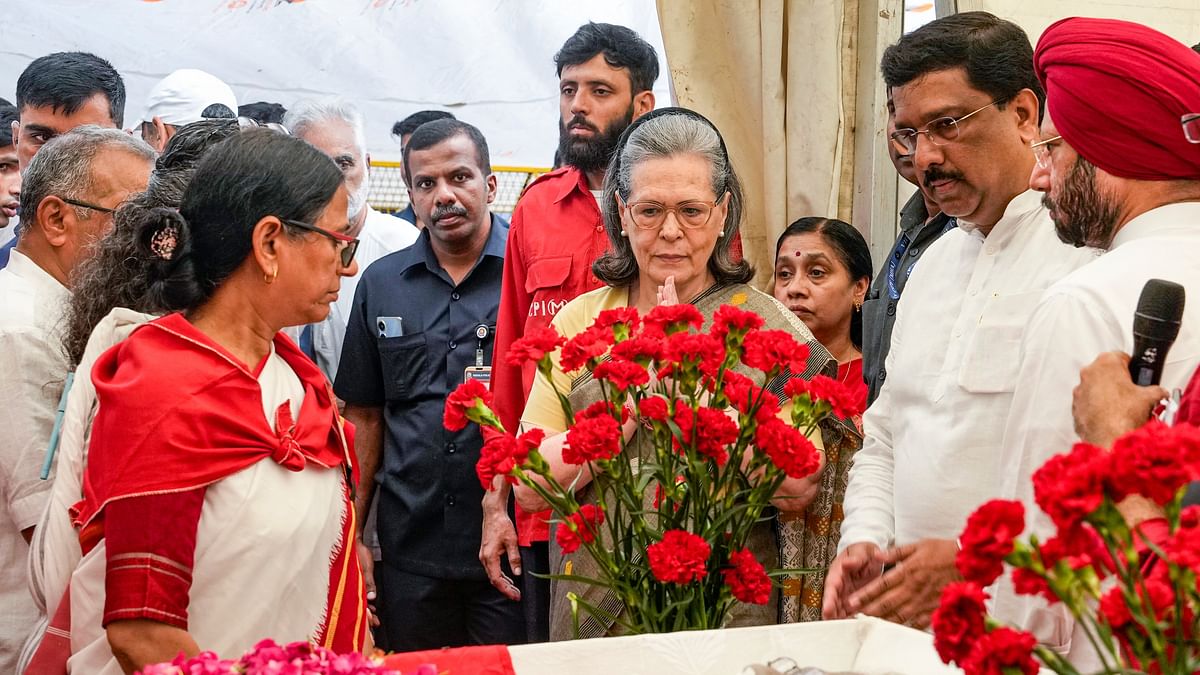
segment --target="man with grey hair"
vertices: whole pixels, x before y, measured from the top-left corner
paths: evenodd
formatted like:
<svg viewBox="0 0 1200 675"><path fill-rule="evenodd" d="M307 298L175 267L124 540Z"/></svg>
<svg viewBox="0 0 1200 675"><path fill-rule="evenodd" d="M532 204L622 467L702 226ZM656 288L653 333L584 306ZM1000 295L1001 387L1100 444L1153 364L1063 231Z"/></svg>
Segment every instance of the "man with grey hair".
<svg viewBox="0 0 1200 675"><path fill-rule="evenodd" d="M67 301L72 272L90 253L93 243L111 230L114 210L130 195L145 189L156 155L148 145L122 131L86 125L56 137L44 145L25 167L21 196L22 216L8 267L0 271L0 350L6 365L0 372L0 495L4 496L4 512L0 519L0 605L6 608L0 623L0 667L3 672L12 672L22 644L38 616L26 584L23 559L29 554L28 543L48 497L50 481L39 478L68 368L57 330Z"/></svg>
<svg viewBox="0 0 1200 675"><path fill-rule="evenodd" d="M298 329L294 333L301 347L321 368L331 382L335 380L346 329L356 289L362 275L370 264L383 256L406 247L416 240L418 231L414 226L376 211L368 203L370 158L365 146L364 117L355 105L341 98L330 97L299 102L286 113L283 124L290 132L330 156L344 174L348 196L349 235L357 238L360 243L357 251L358 271L354 276L343 277L338 297L325 321Z"/></svg>

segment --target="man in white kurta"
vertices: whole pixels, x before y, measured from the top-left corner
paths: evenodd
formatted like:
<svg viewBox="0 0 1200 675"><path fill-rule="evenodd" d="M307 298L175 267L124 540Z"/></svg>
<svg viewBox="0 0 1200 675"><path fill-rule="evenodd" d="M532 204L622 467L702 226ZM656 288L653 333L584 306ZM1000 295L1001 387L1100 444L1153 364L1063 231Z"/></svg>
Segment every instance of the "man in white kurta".
<svg viewBox="0 0 1200 675"><path fill-rule="evenodd" d="M335 380L350 313L358 283L366 269L377 259L411 245L420 231L410 223L378 212L368 205L370 158L366 151L363 115L355 105L344 99L331 97L299 102L290 109L284 119L284 124L293 134L318 148L332 159L344 173L348 194L348 217L352 225L348 233L360 240L356 256L358 272L342 279L337 300L331 304L329 316L322 322L310 326L289 328L288 332L320 367L331 383Z"/></svg>
<svg viewBox="0 0 1200 675"><path fill-rule="evenodd" d="M1161 383L1167 389L1182 388L1200 362L1200 154L1200 145L1190 143L1180 120L1186 113L1200 111L1200 60L1186 46L1152 29L1128 22L1096 19L1068 19L1051 26L1042 37L1035 59L1038 75L1047 87L1047 113L1041 125L1042 148L1030 185L1046 194L1061 239L1107 249L1103 256L1061 280L1044 293L1024 333L1013 406L1006 424L1000 460L1004 465L1002 497L1023 500L1031 530L1044 541L1055 529L1033 500L1032 475L1051 456L1066 452L1078 441L1072 418L1072 390L1080 381L1079 371L1105 351L1133 351L1132 320L1144 284L1153 277L1182 284L1188 292L1180 333L1166 356ZM1016 596L1005 579L993 591L996 617L1034 632L1042 643L1066 654L1085 672L1097 665L1069 613L1032 598Z"/></svg>
<svg viewBox="0 0 1200 675"><path fill-rule="evenodd" d="M850 472L839 552L827 577L823 607L825 618L840 618L861 612L924 628L945 584L955 579L956 539L972 509L999 494L998 448L1014 389L1020 336L1042 290L1094 257L1093 251L1072 248L1059 241L1038 194L1027 189L1035 158L1029 146L1037 134L1039 88L1032 72L1032 49L1021 28L987 14L969 13L940 19L908 35L884 54L883 74L892 91L896 129L891 139L912 154L919 178L946 213L956 218L959 226L932 244L914 271L899 304L882 392L864 416L865 440ZM972 60L984 54L1010 65L1010 71L983 82ZM960 53L962 66L947 67L944 54Z"/></svg>

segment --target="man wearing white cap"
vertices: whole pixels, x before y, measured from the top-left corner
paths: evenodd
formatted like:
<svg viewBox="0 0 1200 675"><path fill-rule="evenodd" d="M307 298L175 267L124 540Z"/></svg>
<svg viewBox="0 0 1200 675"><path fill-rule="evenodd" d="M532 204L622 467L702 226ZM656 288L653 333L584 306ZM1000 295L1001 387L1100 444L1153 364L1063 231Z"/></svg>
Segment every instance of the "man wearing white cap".
<svg viewBox="0 0 1200 675"><path fill-rule="evenodd" d="M180 69L174 71L155 85L148 96L146 108L141 118L141 134L143 139L160 153L179 127L203 119L236 117L237 103L233 90L221 80L207 72L195 69Z"/></svg>

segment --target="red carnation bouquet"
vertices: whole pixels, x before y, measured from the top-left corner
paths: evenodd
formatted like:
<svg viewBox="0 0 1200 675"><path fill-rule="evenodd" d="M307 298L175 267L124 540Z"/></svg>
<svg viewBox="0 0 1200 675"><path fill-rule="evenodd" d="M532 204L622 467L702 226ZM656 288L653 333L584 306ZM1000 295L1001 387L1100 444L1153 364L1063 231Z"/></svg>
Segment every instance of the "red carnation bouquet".
<svg viewBox="0 0 1200 675"><path fill-rule="evenodd" d="M594 503L579 503L572 487L557 483L538 449L545 436L539 429L516 436L506 432L490 407L490 393L477 382L467 382L447 399L444 423L453 431L471 421L498 431L484 444L476 472L487 490L497 475L530 486L552 507L556 524L556 542L566 554L583 549L597 562L597 579L566 574L555 577L608 588L622 600L626 611L614 618L572 594L577 629L580 609L637 633L721 627L735 602L766 604L775 578L804 570L769 570L746 548L752 527L770 516L769 501L787 478L803 478L820 469L820 453L809 439L826 416L854 416L860 395L828 377L789 380L781 396L768 392L744 372L762 371L764 383L804 369L809 349L784 331L761 330L762 318L728 305L717 310L710 332L698 332L704 317L691 305L660 306L643 317L631 308L604 311L590 328L567 341L552 329L539 330L514 343L507 357L513 365L534 361L542 377L551 378L555 350L565 373L587 368L599 382L604 398L582 410L574 410L564 392L556 391L568 424L562 460L588 468L593 478ZM653 447L639 452L621 430L631 417L641 424L640 436Z"/></svg>
<svg viewBox="0 0 1200 675"><path fill-rule="evenodd" d="M1197 576L1200 572L1200 506L1181 506L1188 482L1200 480L1200 429L1186 424L1170 427L1154 421L1116 440L1111 451L1080 442L1070 452L1050 458L1033 476L1035 502L1053 524L1056 533L1044 541L1033 535L1025 541L1016 539L1025 528L1025 513L1021 502L997 500L982 505L968 520L956 562L964 581L948 585L932 618L936 649L945 662L958 664L967 674L1011 672L1037 673L1039 660L1056 673L1078 674L1076 667L1036 641L1032 634L1002 625L986 614L987 587L1003 575L1006 562L1011 568L1011 585L1016 594L1038 596L1069 611L1101 659L1104 673L1135 673L1188 674L1200 671L1200 643L1197 622L1200 612ZM1135 527L1126 519L1136 512Z"/></svg>

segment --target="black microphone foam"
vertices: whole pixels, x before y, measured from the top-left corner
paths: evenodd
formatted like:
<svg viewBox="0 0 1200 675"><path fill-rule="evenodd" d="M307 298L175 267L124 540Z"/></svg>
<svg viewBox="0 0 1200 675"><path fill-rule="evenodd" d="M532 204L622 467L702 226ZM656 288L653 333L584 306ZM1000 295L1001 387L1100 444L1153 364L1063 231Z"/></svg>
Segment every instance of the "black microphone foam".
<svg viewBox="0 0 1200 675"><path fill-rule="evenodd" d="M1185 291L1183 285L1160 279L1150 279L1143 288L1134 317L1133 327L1134 347L1129 367L1130 374L1134 383L1142 386L1157 385L1160 380L1167 353L1178 335L1185 303Z"/></svg>

